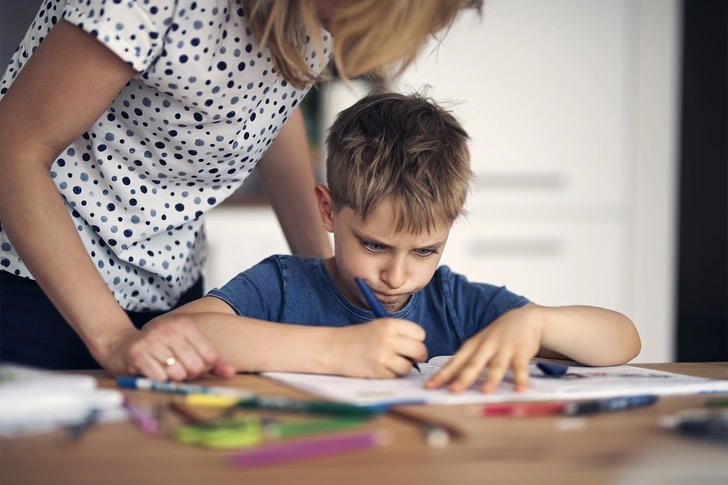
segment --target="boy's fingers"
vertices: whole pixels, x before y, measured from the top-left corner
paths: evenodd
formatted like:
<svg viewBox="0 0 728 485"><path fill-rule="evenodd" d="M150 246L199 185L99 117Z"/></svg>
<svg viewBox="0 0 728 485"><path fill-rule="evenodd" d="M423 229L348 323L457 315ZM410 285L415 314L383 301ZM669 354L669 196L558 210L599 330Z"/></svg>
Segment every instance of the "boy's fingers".
<svg viewBox="0 0 728 485"><path fill-rule="evenodd" d="M519 359L515 360L513 365L514 373L515 390L518 392L524 392L528 389L529 369L529 360L523 360Z"/></svg>
<svg viewBox="0 0 728 485"><path fill-rule="evenodd" d="M391 371L398 376L401 376L409 374L413 367L412 362L406 358L399 355L392 358L387 368Z"/></svg>
<svg viewBox="0 0 728 485"><path fill-rule="evenodd" d="M454 375L459 371L461 367L467 363L475 349L475 346L469 345L466 343L458 350L443 368L425 384L425 388L438 388L450 382Z"/></svg>
<svg viewBox="0 0 728 485"><path fill-rule="evenodd" d="M424 329L416 323L406 320L397 319L394 324L398 335L412 339L422 342L426 338L426 333Z"/></svg>
<svg viewBox="0 0 728 485"><path fill-rule="evenodd" d="M510 356L504 357L499 355L491 361L486 379L481 388L481 392L490 393L495 391L503 379L509 367L510 361L511 361Z"/></svg>
<svg viewBox="0 0 728 485"><path fill-rule="evenodd" d="M482 373L484 369L491 359L494 352L486 348L474 353L471 357L467 365L463 367L454 381L450 384L450 390L454 392L460 392L466 390L475 383Z"/></svg>
<svg viewBox="0 0 728 485"><path fill-rule="evenodd" d="M397 354L412 359L417 362L423 362L427 360L428 354L426 346L422 342L410 339L401 339L398 342L395 350Z"/></svg>

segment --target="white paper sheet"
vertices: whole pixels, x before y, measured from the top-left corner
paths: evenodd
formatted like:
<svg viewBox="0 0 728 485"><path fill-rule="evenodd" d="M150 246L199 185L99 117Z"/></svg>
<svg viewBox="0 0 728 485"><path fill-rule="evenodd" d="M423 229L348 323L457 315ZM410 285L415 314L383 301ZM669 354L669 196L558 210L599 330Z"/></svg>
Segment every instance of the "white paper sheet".
<svg viewBox="0 0 728 485"><path fill-rule="evenodd" d="M557 400L599 398L618 396L650 394L665 395L728 392L728 381L707 379L629 366L597 367L570 367L565 377L558 378L546 377L532 362L530 369L529 390L523 393L516 393L513 389L513 383L510 371L498 389L493 394L484 394L478 391L478 383L468 390L461 393L453 393L445 389L432 390L424 389L423 384L447 362L449 356L433 357L429 362L419 364L422 374L413 369L409 375L393 379L366 379L324 375L275 372L268 372L261 374L267 377L330 399L362 405L396 402L416 402L432 404L452 404L485 403L540 400Z"/></svg>

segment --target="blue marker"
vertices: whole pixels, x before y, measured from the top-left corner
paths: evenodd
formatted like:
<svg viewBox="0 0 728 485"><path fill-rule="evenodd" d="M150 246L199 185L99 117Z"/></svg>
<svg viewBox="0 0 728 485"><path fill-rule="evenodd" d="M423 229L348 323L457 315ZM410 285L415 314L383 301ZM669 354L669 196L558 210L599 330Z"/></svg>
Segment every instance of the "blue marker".
<svg viewBox="0 0 728 485"><path fill-rule="evenodd" d="M377 318L386 318L390 316L365 282L360 278L356 277L355 280L366 300L369 306L372 310ZM416 362L407 356L407 359L411 361L414 368L421 373L421 370Z"/></svg>
<svg viewBox="0 0 728 485"><path fill-rule="evenodd" d="M562 412L567 415L580 415L607 412L619 411L639 407L652 405L658 400L658 396L654 395L634 395L636 396L616 397L599 400L566 404Z"/></svg>
<svg viewBox="0 0 728 485"><path fill-rule="evenodd" d="M180 382L164 381L154 380L146 378L130 376L121 376L117 378L117 386L124 388L142 390L147 390L181 394L209 394L236 397L242 399L250 398L254 396L253 392L249 390L239 388L216 386L208 386L191 384Z"/></svg>
<svg viewBox="0 0 728 485"><path fill-rule="evenodd" d="M568 366L563 365L555 363L545 362L537 362L537 367L544 372L545 375L551 377L562 377L566 374L568 370Z"/></svg>

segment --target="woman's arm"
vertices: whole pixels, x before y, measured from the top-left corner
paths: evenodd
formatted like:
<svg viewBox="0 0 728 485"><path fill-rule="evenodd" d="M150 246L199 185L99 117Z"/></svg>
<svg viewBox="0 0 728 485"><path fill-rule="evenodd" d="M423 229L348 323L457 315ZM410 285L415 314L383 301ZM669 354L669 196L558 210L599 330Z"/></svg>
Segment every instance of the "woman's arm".
<svg viewBox="0 0 728 485"><path fill-rule="evenodd" d="M37 282L65 319L79 335L99 363L113 374L140 372L151 377L183 379L201 369L211 367L210 359L218 360L211 344L202 349L204 356L188 358L192 372L181 365L165 368L159 363L181 346L179 354L190 355L185 346L162 336L146 335L135 329L99 274L77 234L77 230L50 175L50 167L58 155L96 121L136 71L85 31L61 19L51 31L25 65L0 103L0 219L13 245Z"/></svg>
<svg viewBox="0 0 728 485"><path fill-rule="evenodd" d="M330 240L321 222L316 203L316 199L313 195L316 182L312 167L303 117L300 108L294 111L259 163L257 169L267 195L276 213L291 250L293 254L306 257L311 256L327 258L333 255Z"/></svg>

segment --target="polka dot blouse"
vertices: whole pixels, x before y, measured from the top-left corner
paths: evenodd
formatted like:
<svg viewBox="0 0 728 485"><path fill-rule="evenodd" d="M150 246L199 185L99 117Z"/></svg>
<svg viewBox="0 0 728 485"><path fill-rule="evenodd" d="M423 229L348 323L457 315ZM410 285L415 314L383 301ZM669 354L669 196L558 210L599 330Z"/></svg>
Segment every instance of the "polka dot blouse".
<svg viewBox="0 0 728 485"><path fill-rule="evenodd" d="M307 92L293 87L277 75L268 50L259 46L250 31L239 0L45 0L0 83L0 96L4 95L26 60L60 17L90 33L138 71L95 124L59 156L52 165L51 174L91 258L122 307L129 311L167 310L199 279L207 250L202 216L239 188ZM0 231L0 269L25 277L32 278L4 232ZM313 65L317 56L315 41L307 44L307 60ZM318 55L330 57L330 39L324 35L324 51Z"/></svg>

